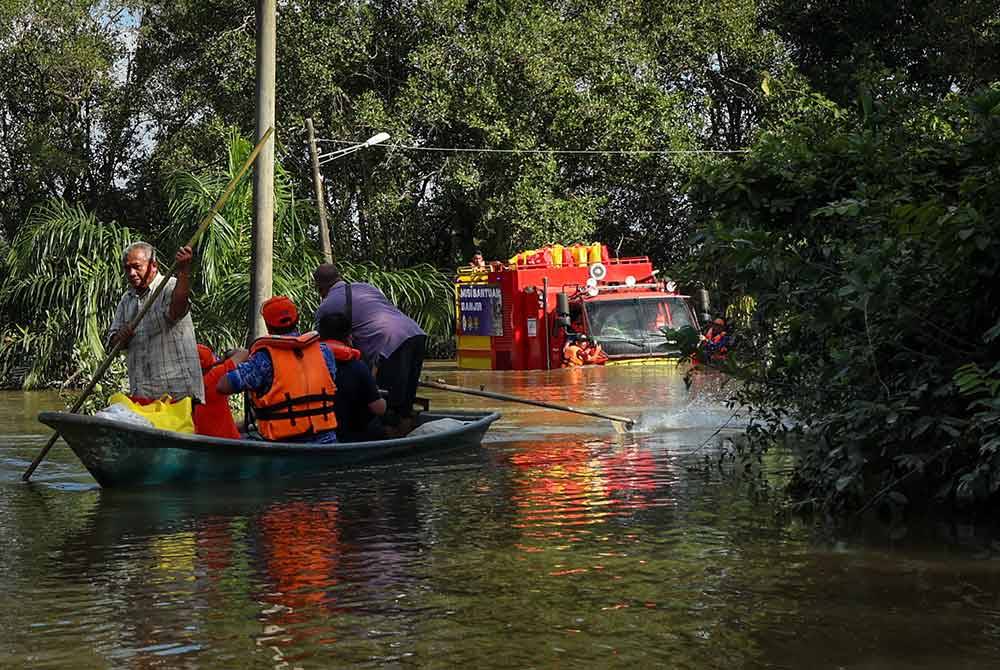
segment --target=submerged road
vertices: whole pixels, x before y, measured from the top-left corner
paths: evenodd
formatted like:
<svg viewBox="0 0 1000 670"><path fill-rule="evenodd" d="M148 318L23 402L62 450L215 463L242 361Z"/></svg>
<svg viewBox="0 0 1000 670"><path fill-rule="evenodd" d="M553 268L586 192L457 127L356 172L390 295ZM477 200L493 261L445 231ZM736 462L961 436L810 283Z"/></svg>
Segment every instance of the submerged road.
<svg viewBox="0 0 1000 670"><path fill-rule="evenodd" d="M98 488L65 446L59 443L27 486L18 477L48 436L33 414L59 405L52 394L0 393L0 588L7 611L0 633L0 667L94 667L291 668L360 667L996 668L1000 661L1000 543L984 529L955 525L872 528L841 536L816 531L757 489L699 466L716 445L696 451L729 417L720 376L702 375L689 390L672 366L562 370L546 373L461 372L432 363L427 376L456 384L642 418L639 433L617 436L608 421L423 389L434 407L497 408L505 414L479 448L290 481L220 485L192 490L105 491ZM788 468L788 456L770 455L766 462L772 472ZM739 429L737 419L721 435Z"/></svg>

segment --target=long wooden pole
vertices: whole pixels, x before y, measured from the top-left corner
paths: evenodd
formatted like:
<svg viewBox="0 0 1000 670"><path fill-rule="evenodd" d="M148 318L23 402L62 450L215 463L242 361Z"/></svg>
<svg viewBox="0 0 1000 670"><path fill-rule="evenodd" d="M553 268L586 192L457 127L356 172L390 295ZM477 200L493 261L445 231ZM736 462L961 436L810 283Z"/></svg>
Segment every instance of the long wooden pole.
<svg viewBox="0 0 1000 670"><path fill-rule="evenodd" d="M313 121L310 116L306 121L314 184L314 189L319 219L319 228L321 249L325 263L333 263L332 248L328 225L322 178L316 144Z"/></svg>
<svg viewBox="0 0 1000 670"><path fill-rule="evenodd" d="M195 246L210 223L217 216L232 194L238 184L260 153L264 145L270 138L273 132L271 127L257 144L236 175L232 178L220 197L210 211L203 219L185 246ZM121 349L121 342L116 342L89 382L75 401L70 411L76 413L110 366L114 358ZM145 301L128 326L133 331L156 301L166 286L169 279L173 276L175 269L171 268L164 278ZM25 481L29 481L33 473L60 436L55 432L21 477Z"/></svg>
<svg viewBox="0 0 1000 670"><path fill-rule="evenodd" d="M261 307L272 295L274 192L274 139L262 149L259 163L254 175L254 213L252 251L250 312L248 316L251 341L265 334L265 328L260 312ZM276 0L258 0L256 12L257 39L256 46L256 105L257 137L262 138L267 130L275 126L276 27Z"/></svg>
<svg viewBox="0 0 1000 670"><path fill-rule="evenodd" d="M618 431L620 426L623 430L618 432L630 431L634 426L634 420L627 417L605 414L588 410L504 394L473 389L436 382L428 381L420 381L419 385L424 387L475 396L510 402L515 402L550 409L606 419L612 421Z"/></svg>

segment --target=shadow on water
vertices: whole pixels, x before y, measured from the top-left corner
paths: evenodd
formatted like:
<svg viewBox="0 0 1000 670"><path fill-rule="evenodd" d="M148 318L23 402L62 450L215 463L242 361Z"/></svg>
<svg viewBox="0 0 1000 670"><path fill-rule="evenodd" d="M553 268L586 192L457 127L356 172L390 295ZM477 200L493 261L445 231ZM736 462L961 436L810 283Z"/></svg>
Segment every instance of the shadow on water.
<svg viewBox="0 0 1000 670"><path fill-rule="evenodd" d="M640 416L650 431L617 436L605 422L511 405L482 449L456 451L300 479L211 485L196 489L100 490L62 447L31 487L17 482L21 464L46 436L18 419L0 439L0 585L11 621L0 629L0 667L445 667L519 667L532 666L724 668L993 668L1000 657L1000 571L990 536L955 524L945 528L914 527L904 536L872 527L852 536L823 535L771 501L759 501L713 470L691 468L692 452L730 417L720 399L721 380L706 378L689 391L670 369L595 369L530 375L442 372L449 382ZM480 400L432 393L435 407L492 407ZM788 464L775 455L772 468Z"/></svg>

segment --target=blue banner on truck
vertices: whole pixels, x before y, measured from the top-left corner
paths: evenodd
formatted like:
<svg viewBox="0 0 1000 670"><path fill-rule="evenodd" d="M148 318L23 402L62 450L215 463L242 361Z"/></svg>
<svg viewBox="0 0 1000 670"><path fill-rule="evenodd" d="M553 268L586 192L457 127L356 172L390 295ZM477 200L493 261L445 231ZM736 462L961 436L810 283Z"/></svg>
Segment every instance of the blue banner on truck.
<svg viewBox="0 0 1000 670"><path fill-rule="evenodd" d="M468 284L459 286L459 334L466 335L499 336L503 335L502 302L501 286L494 284Z"/></svg>

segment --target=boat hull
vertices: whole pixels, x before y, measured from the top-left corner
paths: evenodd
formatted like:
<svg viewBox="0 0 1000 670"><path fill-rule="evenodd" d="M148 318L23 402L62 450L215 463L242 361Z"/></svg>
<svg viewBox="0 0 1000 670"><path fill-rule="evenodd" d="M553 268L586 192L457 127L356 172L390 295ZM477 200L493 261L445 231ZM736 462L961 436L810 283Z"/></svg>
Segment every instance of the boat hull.
<svg viewBox="0 0 1000 670"><path fill-rule="evenodd" d="M451 418L466 422L462 427L435 434L366 442L322 445L236 440L178 433L132 425L96 417L60 412L42 412L38 419L58 431L89 472L103 488L117 488L234 480L274 478L347 468L353 465L433 451L478 446L489 427L500 415L496 413L472 412L425 412L420 415L420 423L442 418Z"/></svg>

